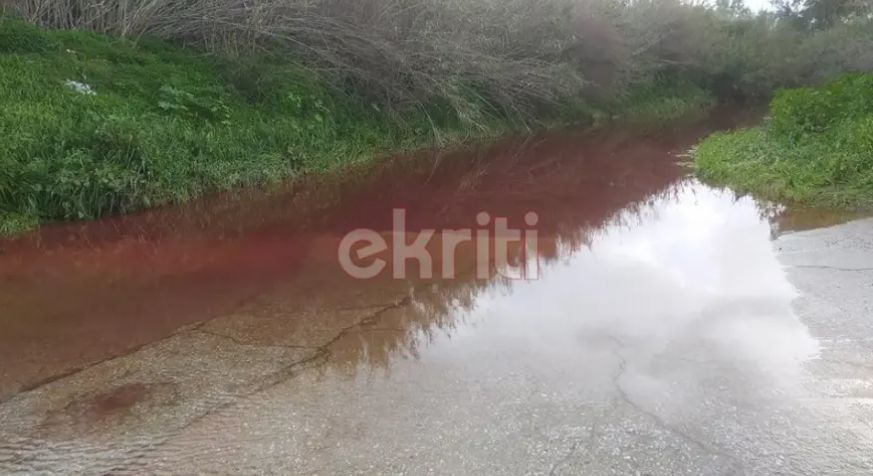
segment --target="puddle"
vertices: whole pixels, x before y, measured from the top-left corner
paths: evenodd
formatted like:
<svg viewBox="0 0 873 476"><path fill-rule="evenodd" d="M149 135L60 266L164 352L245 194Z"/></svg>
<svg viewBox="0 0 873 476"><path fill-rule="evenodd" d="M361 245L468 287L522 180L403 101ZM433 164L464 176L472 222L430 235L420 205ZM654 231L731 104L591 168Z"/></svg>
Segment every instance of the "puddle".
<svg viewBox="0 0 873 476"><path fill-rule="evenodd" d="M313 179L266 194L218 197L196 204L81 225L58 225L1 246L0 272L0 400L15 434L29 434L31 414L63 415L40 438L74 434L83 423L62 410L90 415L88 433L122 437L119 457L96 450L93 469L126 467L128 454L137 454L139 470L292 472L345 471L402 471L411 450L418 469L449 463L444 472L495 469L489 455L501 447L499 467L532 473L584 453L598 473L598 466L629 434L646 435L660 450L647 447L644 466L672 471L735 472L737 461L693 435L749 435L748 442L720 441L742 452L777 443L761 424L776 425L803 389L803 364L819 355L821 344L791 310L797 294L778 259L771 239L784 231L838 223L851 217L819 211L786 210L701 184L677 163L677 156L708 132L745 118L722 115L707 123L645 135L620 131L564 132L419 158L395 158L341 180ZM363 226L388 237L394 208L405 209L411 238L430 229L476 228L479 211L520 224L529 211L538 214L537 280L501 279L490 265L488 279L477 279L476 249L461 247L455 257L456 279L356 279L341 270L336 252L344 235ZM86 442L64 439L73 446L56 450L88 460ZM438 263L442 234L431 248ZM594 441L583 451L578 448L582 436ZM131 408L154 409L130 418ZM690 461L684 448L704 455ZM468 452L472 461L446 456Z"/></svg>
<svg viewBox="0 0 873 476"><path fill-rule="evenodd" d="M473 227L478 209L517 221L529 210L537 211L544 258L554 258L556 236L582 236L624 208L635 206L669 187L686 172L675 164L673 155L716 126L722 126L734 116L719 116L711 123L641 136L622 131L564 132L425 157L392 159L345 179L316 179L267 194L224 195L183 207L168 208L91 223L48 226L36 234L0 245L0 396L28 388L159 339L182 327L227 313L279 283L297 280L302 261L318 261L336 269L336 241L346 232L364 226L378 230L390 230L391 208L408 209L408 229ZM318 281L314 280L312 292L318 294Z"/></svg>

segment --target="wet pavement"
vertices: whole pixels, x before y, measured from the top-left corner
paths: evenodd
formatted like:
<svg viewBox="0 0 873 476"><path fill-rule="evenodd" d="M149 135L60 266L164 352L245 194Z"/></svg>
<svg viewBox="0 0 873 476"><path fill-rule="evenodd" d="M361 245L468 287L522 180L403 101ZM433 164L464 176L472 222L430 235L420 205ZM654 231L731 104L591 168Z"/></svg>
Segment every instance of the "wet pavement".
<svg viewBox="0 0 873 476"><path fill-rule="evenodd" d="M712 125L656 134L566 133L478 148L422 161L394 161L345 181L301 185L264 196L219 198L201 204L82 226L59 226L2 246L0 270L0 473L182 474L873 474L873 221L816 210L788 209L706 186L689 177L675 158ZM351 279L336 264L336 250L344 233L361 226L387 231L393 206L408 209L411 230L472 227L478 210L518 221L528 210L539 213L538 280L476 279L472 250L459 251L456 280Z"/></svg>

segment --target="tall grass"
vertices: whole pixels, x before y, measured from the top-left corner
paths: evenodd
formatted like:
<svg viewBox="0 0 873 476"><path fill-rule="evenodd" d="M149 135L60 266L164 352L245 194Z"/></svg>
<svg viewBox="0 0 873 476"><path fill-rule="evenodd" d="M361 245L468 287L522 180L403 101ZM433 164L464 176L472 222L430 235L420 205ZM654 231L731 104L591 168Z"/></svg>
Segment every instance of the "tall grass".
<svg viewBox="0 0 873 476"><path fill-rule="evenodd" d="M0 233L6 234L31 227L37 222L64 219L90 219L173 202L182 202L214 190L275 182L299 171L325 169L337 163L359 160L380 151L409 148L428 143L435 135L483 135L501 126L496 117L481 121L482 130L470 131L455 117L433 108L399 115L387 113L357 97L330 87L317 75L291 62L269 57L230 61L155 41L133 42L93 33L74 31L44 31L31 24L0 18L0 137Z"/></svg>

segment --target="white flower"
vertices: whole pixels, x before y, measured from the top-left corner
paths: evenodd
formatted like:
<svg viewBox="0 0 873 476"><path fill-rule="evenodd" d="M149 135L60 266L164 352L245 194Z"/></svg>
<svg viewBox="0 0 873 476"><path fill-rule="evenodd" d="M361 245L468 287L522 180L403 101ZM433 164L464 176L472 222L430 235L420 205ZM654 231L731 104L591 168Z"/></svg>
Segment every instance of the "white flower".
<svg viewBox="0 0 873 476"><path fill-rule="evenodd" d="M70 88L79 93L92 96L98 94L91 87L90 85L80 82L72 80L65 81L65 85Z"/></svg>

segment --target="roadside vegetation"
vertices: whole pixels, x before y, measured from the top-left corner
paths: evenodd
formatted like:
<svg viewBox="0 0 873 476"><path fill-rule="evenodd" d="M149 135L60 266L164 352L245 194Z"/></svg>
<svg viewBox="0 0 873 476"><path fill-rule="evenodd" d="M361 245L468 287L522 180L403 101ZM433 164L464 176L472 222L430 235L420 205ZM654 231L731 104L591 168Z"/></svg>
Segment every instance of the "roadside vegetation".
<svg viewBox="0 0 873 476"><path fill-rule="evenodd" d="M451 119L410 112L401 120L379 111L376 106L329 87L314 74L292 63L261 58L251 62L207 56L156 41L133 42L88 32L46 31L16 20L5 20L0 25L0 101L4 108L0 124L0 229L8 234L45 220L89 219L172 202L181 202L214 190L276 182L303 168L322 169L343 161L353 161L379 150L417 146L433 135L463 132Z"/></svg>
<svg viewBox="0 0 873 476"><path fill-rule="evenodd" d="M703 141L696 149L696 169L701 178L715 183L727 185L740 192L752 193L765 198L821 206L863 210L873 209L873 73L873 54L869 48L873 27L873 2L857 0L796 0L782 2L778 13L792 30L809 35L811 45L821 45L835 38L851 39L839 48L856 56L855 64L844 70L857 72L814 86L779 90L770 104L770 113L761 127L716 134Z"/></svg>
<svg viewBox="0 0 873 476"><path fill-rule="evenodd" d="M762 127L713 135L698 146L696 167L703 178L717 183L726 184L741 192L751 192L770 199L779 199L824 206L873 210L873 74L848 75L819 87L781 90L772 101L770 115Z"/></svg>
<svg viewBox="0 0 873 476"><path fill-rule="evenodd" d="M611 120L663 122L707 109L717 101L762 101L778 87L817 84L843 72L873 70L873 29L865 2L838 0L841 8L810 12L808 2L789 1L774 13L753 14L738 1L699 5L673 0L240 0L0 0L0 105L0 135L0 234L12 234L52 220L90 219L190 199L216 190L270 184L304 172L325 170L382 153L491 137L508 131Z"/></svg>

